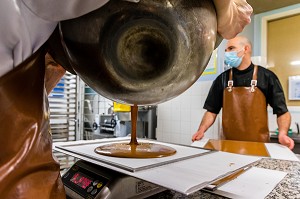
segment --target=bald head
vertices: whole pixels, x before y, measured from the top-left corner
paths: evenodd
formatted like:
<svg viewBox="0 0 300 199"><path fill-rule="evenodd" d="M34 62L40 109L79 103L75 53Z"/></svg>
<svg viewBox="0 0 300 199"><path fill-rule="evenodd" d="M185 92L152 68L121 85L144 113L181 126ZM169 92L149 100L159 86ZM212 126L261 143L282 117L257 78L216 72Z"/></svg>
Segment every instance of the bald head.
<svg viewBox="0 0 300 199"><path fill-rule="evenodd" d="M235 38L233 39L236 39L240 46L249 46L250 53L252 53L252 45L251 41L247 38L243 36L238 36Z"/></svg>
<svg viewBox="0 0 300 199"><path fill-rule="evenodd" d="M237 56L240 57L242 57L242 61L238 68L238 69L242 70L248 67L251 63L252 45L250 41L247 37L242 36L238 36L234 38L229 40L228 41L226 47L225 52L231 52L233 51L237 52Z"/></svg>
<svg viewBox="0 0 300 199"><path fill-rule="evenodd" d="M250 53L251 56L252 50L252 44L248 38L244 36L238 36L232 39L228 40L225 51L227 52L228 51L232 51L234 49L235 49L234 51L238 51L245 47L247 47L247 53Z"/></svg>

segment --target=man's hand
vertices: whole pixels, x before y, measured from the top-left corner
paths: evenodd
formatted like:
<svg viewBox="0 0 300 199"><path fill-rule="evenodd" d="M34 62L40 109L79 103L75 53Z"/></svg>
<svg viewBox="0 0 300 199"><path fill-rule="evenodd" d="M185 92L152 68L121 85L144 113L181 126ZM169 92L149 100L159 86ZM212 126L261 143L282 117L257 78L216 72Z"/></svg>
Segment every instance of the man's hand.
<svg viewBox="0 0 300 199"><path fill-rule="evenodd" d="M202 139L204 136L204 134L209 127L213 124L217 116L217 114L207 111L206 111L204 115L197 131L192 137L192 141L194 142L194 141Z"/></svg>
<svg viewBox="0 0 300 199"><path fill-rule="evenodd" d="M288 148L292 150L294 147L294 140L292 139L288 136L284 134L279 134L278 139L279 143L283 145L288 147Z"/></svg>
<svg viewBox="0 0 300 199"><path fill-rule="evenodd" d="M193 142L201 139L204 137L204 133L199 131L199 130L192 136L192 140Z"/></svg>
<svg viewBox="0 0 300 199"><path fill-rule="evenodd" d="M242 32L245 26L251 22L251 15L253 11L252 7L248 4L246 0L214 0L214 3L216 8L218 25L217 30L218 28L218 32L223 38L227 39L231 39L235 37L238 33Z"/></svg>
<svg viewBox="0 0 300 199"><path fill-rule="evenodd" d="M286 113L278 115L277 116L278 131L279 131L278 139L279 143L285 146L286 146L292 150L294 147L294 141L289 137L287 135L291 122L291 116L289 112L286 112Z"/></svg>

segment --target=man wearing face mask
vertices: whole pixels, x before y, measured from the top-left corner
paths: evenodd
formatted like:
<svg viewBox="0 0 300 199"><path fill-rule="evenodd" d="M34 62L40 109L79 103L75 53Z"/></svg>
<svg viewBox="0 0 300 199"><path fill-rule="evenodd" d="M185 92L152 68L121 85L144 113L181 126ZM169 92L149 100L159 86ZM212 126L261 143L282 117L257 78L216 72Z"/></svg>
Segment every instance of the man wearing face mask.
<svg viewBox="0 0 300 199"><path fill-rule="evenodd" d="M222 107L222 122L223 132L222 139L244 141L265 142L269 142L269 135L267 113L267 105L269 104L273 109L273 114L277 114L277 121L279 132L278 139L279 143L293 149L294 142L287 134L291 121L291 117L286 105L282 87L276 75L271 71L260 66L253 65L251 61L252 46L250 41L246 37L238 36L228 41L225 51L225 64L231 67L217 77L210 89L209 93L203 108L207 110L203 117L197 132L192 137L192 141L199 140L203 138L205 132L214 122Z"/></svg>

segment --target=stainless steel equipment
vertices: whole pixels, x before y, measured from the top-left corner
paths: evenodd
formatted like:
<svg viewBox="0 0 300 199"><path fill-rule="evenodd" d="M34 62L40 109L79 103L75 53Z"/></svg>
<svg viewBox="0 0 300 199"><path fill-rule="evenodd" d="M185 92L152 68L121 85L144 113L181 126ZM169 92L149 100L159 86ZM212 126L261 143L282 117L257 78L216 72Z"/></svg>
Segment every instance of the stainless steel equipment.
<svg viewBox="0 0 300 199"><path fill-rule="evenodd" d="M191 0L141 0L137 3L125 1L110 1L97 10L75 19L60 22L60 31L66 53L74 70L95 91L109 99L122 103L143 105L156 104L173 98L185 91L199 78L206 66L218 40L216 15L214 5L211 0L203 0L199 1Z"/></svg>
<svg viewBox="0 0 300 199"><path fill-rule="evenodd" d="M100 134L103 133L111 134L114 135L115 129L115 127L117 123L114 115L112 114L108 115L100 115Z"/></svg>
<svg viewBox="0 0 300 199"><path fill-rule="evenodd" d="M156 135L157 119L157 106L142 106L144 107L139 107L137 125L141 124L141 132L143 132L143 134L139 137L151 139L156 139Z"/></svg>
<svg viewBox="0 0 300 199"><path fill-rule="evenodd" d="M157 106L139 106L138 110L137 123L137 137L139 138L143 138L156 139L157 116ZM129 135L131 132L131 113L129 112L117 112L116 115L117 122L116 131L116 137L123 137Z"/></svg>
<svg viewBox="0 0 300 199"><path fill-rule="evenodd" d="M117 122L114 114L110 114L106 115L102 114L103 115L99 115L99 121L98 123L96 122L93 123L93 127L94 131L93 136L94 139L105 138L109 138L116 137L115 134L116 129L115 128L117 124Z"/></svg>
<svg viewBox="0 0 300 199"><path fill-rule="evenodd" d="M165 188L161 187L145 181L120 173L85 161L79 160L61 177L65 187L67 198L78 199L83 199L87 198L92 199L96 199L133 198L144 198L156 194L165 190Z"/></svg>

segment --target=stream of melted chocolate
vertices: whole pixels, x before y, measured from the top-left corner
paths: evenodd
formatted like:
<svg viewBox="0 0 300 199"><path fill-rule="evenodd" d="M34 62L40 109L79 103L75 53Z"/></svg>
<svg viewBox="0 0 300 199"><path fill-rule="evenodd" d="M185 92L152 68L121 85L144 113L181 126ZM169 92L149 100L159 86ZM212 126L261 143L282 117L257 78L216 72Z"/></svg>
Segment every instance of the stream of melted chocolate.
<svg viewBox="0 0 300 199"><path fill-rule="evenodd" d="M147 142L138 142L137 139L137 132L136 134L137 127L136 129L137 125L138 105L133 105L135 106L131 106L131 122L132 128L131 135L131 139L129 144L126 142L120 142L108 144L103 145L96 148L95 151L97 153L103 155L115 157L130 158L156 158L170 156L176 153L175 149L171 147L159 144Z"/></svg>

